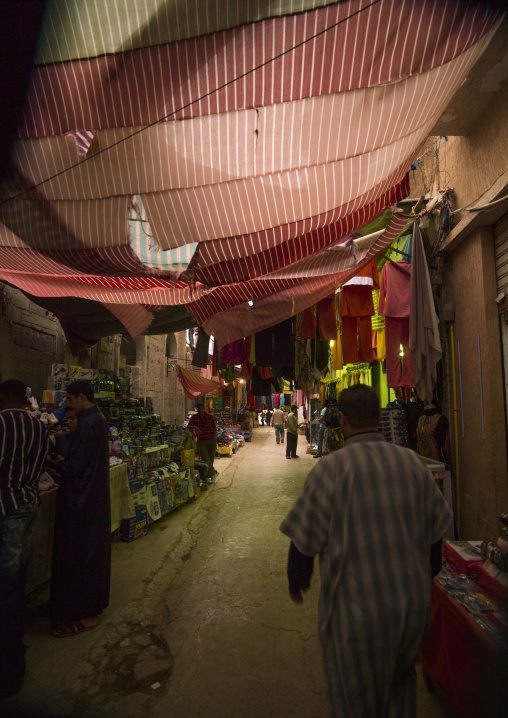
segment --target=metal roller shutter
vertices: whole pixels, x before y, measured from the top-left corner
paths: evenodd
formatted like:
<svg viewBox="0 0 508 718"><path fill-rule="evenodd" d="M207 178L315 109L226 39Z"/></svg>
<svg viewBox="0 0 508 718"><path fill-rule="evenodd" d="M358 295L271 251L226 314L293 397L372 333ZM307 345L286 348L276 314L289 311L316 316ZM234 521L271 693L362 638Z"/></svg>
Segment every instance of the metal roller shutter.
<svg viewBox="0 0 508 718"><path fill-rule="evenodd" d="M506 303L508 296L508 214L505 214L494 226L495 255L496 273L498 300L500 311L506 311Z"/></svg>

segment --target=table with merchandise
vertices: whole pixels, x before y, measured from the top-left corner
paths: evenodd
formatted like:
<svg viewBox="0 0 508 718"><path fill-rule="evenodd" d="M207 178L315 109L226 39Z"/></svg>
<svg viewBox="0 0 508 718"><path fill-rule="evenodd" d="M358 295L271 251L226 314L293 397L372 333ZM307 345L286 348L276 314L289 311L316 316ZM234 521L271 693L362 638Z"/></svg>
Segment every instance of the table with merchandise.
<svg viewBox="0 0 508 718"><path fill-rule="evenodd" d="M508 594L506 588L492 576L498 571L479 557L477 561L466 561L463 573L459 573L446 562L440 574L434 579L432 597L432 619L430 629L420 647L420 659L427 685L431 690L434 683L441 689L461 718L495 717L508 714L508 695L506 678L508 665L508 643L506 631L506 601ZM451 542L451 544L464 544L468 542Z"/></svg>

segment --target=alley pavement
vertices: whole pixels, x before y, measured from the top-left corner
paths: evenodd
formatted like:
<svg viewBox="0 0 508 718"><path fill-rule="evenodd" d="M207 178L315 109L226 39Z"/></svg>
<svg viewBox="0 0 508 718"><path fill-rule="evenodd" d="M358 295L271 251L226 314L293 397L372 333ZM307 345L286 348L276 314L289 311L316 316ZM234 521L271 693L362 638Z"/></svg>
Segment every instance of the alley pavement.
<svg viewBox="0 0 508 718"><path fill-rule="evenodd" d="M184 718L326 718L327 714L317 632L319 577L317 561L311 587L302 606L289 601L286 573L288 541L277 528L298 495L309 471L317 464L306 451L305 437L299 436L298 460L285 461L285 445L277 445L272 428L260 427L253 431L253 439L232 456L216 459L219 478L198 500L189 502L150 527L147 536L133 543L113 543L111 601L97 629L65 639L51 637L46 612L48 589L41 590L27 605L27 671L21 693L0 703L0 715L24 718L111 718L133 716ZM438 692L427 692L419 673L417 718L451 718L455 715Z"/></svg>

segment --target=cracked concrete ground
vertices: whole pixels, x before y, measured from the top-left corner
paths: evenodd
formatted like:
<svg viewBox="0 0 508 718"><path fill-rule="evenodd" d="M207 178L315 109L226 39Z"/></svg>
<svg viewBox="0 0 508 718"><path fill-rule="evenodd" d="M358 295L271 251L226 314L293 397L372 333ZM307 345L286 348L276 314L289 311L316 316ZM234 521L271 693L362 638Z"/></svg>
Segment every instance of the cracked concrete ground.
<svg viewBox="0 0 508 718"><path fill-rule="evenodd" d="M285 572L288 541L276 528L299 493L314 460L305 453L305 438L299 437L301 459L286 463L284 446L277 446L271 429L255 428L253 439L231 457L216 459L220 479L195 502L191 502L151 526L147 536L131 544L113 543L111 602L97 629L65 640L52 637L41 607L48 598L46 589L27 608L27 672L22 690L16 697L0 702L0 714L22 718L43 717L113 718L123 716L169 716L173 718L272 718L323 718L327 715L316 625L319 578L317 569L303 606L295 606L288 598ZM438 693L427 693L420 676L418 691L418 718L454 716Z"/></svg>

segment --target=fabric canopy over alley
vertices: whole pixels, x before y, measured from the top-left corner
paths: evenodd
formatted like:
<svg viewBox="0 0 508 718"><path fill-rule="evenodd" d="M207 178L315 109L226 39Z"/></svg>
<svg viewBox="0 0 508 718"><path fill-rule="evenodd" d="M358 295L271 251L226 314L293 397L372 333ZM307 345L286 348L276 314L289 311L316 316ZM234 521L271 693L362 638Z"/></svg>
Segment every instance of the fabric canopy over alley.
<svg viewBox="0 0 508 718"><path fill-rule="evenodd" d="M501 12L478 1L390 0L288 0L283 2L216 0L192 4L186 0L107 2L54 0L48 3L17 139L0 190L0 279L18 288L65 320L77 346L95 339L90 327L73 321L67 299L79 302L84 314L100 315L94 334L106 335L119 328L132 334L200 326L222 346L285 320L329 295L395 240L406 226L407 218L395 208L386 226L353 246L354 235L409 194L409 170L434 125L492 38L502 18Z"/></svg>

